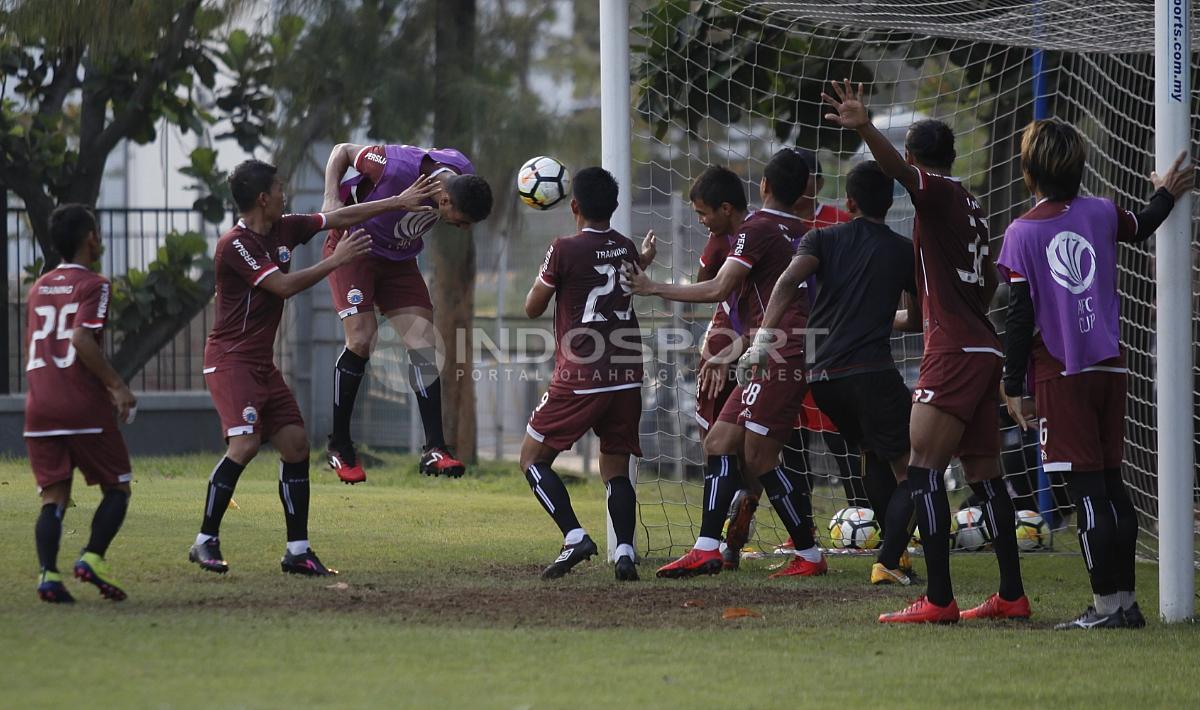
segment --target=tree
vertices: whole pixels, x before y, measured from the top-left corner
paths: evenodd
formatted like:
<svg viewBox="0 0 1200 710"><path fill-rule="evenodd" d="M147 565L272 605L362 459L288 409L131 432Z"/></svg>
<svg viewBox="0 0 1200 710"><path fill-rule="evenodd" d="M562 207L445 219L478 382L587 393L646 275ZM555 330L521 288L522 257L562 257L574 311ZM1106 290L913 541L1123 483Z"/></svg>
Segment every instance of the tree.
<svg viewBox="0 0 1200 710"><path fill-rule="evenodd" d="M239 3L229 0L98 0L85 4L64 0L22 0L0 14L0 72L0 181L23 200L47 268L61 260L48 239L48 217L56 204L68 201L95 205L108 156L124 139L144 144L156 139L158 122L165 120L185 132L202 133L218 123L228 129L217 138L232 137L247 151L258 147L270 130L274 103L264 87L270 67L295 36L254 37L241 30L228 31L226 22ZM142 279L151 289L128 298L141 303L144 316L124 319L133 330L118 333L119 345L112 362L123 376L130 377L204 307L215 288L210 264L197 253L195 239L180 239L161 249L156 278ZM212 149L203 148L194 153L189 175L208 185L213 194L201 195L196 204L212 220L227 215ZM218 83L221 72L229 79Z"/></svg>

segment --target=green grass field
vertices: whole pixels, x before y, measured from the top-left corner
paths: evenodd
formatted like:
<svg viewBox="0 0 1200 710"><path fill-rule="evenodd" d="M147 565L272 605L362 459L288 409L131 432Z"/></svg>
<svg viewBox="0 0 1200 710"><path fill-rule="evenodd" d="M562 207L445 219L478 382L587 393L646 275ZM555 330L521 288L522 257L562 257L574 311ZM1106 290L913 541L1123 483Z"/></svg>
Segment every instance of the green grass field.
<svg viewBox="0 0 1200 710"><path fill-rule="evenodd" d="M1151 624L1143 631L1067 633L1049 631L1050 624L1076 614L1089 598L1082 562L1075 556L1030 555L1024 567L1035 616L1029 623L966 623L947 628L882 628L873 619L916 595L912 590L870 588L865 582L870 560L835 558L827 578L767 581L768 560L747 562L739 573L682 582L653 580L653 562L642 565L643 582L617 587L606 564L594 562L555 584L540 581L538 571L555 556L561 539L512 466L488 465L459 481L421 479L411 459L389 458L366 486L344 487L322 470L313 485L312 543L325 562L343 571L335 581L284 577L278 570L284 535L273 459L265 454L245 472L222 532L223 548L233 570L224 577L203 573L186 562L212 463L209 457L139 458L129 519L108 555L131 597L121 605L104 602L86 585L69 584L81 602L67 608L41 604L34 595L36 564L32 530L38 504L24 461L0 461L0 670L0 706L16 708L85 704L101 707L418 707L469 708L682 707L1155 707L1200 705L1200 629L1157 623L1155 567L1140 568L1140 599ZM978 602L994 588L994 565L989 554L955 556L956 592L962 606ZM67 570L86 538L98 491L78 486L66 518L60 566ZM603 541L603 489L596 480L570 487L583 523ZM732 606L753 608L762 617L722 621L722 610Z"/></svg>

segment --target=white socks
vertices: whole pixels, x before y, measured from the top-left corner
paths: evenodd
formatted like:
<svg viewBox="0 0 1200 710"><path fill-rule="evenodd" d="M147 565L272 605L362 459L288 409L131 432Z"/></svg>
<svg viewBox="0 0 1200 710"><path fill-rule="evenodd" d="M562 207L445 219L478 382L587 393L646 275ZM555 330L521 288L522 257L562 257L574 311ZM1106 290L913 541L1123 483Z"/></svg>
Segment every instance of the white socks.
<svg viewBox="0 0 1200 710"><path fill-rule="evenodd" d="M702 551L714 551L719 549L721 543L718 539L707 537L698 537L693 548Z"/></svg>
<svg viewBox="0 0 1200 710"><path fill-rule="evenodd" d="M586 535L585 529L581 528L575 528L567 533L564 539L564 545L574 545L580 543Z"/></svg>
<svg viewBox="0 0 1200 710"><path fill-rule="evenodd" d="M287 542L287 550L289 554L296 555L302 555L310 549L309 541L305 539L306 540L291 541Z"/></svg>
<svg viewBox="0 0 1200 710"><path fill-rule="evenodd" d="M1099 614L1107 616L1114 614L1121 609L1120 597L1118 593L1104 595L1097 595L1093 594L1094 602L1093 606Z"/></svg>
<svg viewBox="0 0 1200 710"><path fill-rule="evenodd" d="M799 557L811 563L817 563L821 561L823 552L820 547L814 544L813 546L805 550L796 550L795 554Z"/></svg>
<svg viewBox="0 0 1200 710"><path fill-rule="evenodd" d="M203 533L199 533L196 537L195 544L198 545L202 545L210 540L215 539L215 536L211 536Z"/></svg>
<svg viewBox="0 0 1200 710"><path fill-rule="evenodd" d="M617 546L615 553L615 559L619 559L622 557L629 557L631 561L636 561L636 554L634 548L629 544L621 544Z"/></svg>
<svg viewBox="0 0 1200 710"><path fill-rule="evenodd" d="M1120 606L1123 609L1127 610L1133 606L1136 602L1136 593L1133 591L1119 591L1118 594Z"/></svg>

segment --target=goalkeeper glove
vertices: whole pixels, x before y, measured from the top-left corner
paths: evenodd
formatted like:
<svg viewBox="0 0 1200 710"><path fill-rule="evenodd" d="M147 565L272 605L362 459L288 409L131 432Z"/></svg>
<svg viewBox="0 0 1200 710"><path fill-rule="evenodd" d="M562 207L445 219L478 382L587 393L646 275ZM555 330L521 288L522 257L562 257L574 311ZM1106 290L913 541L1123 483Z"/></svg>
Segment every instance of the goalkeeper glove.
<svg viewBox="0 0 1200 710"><path fill-rule="evenodd" d="M770 357L770 351L769 346L773 339L771 333L764 329L760 329L757 333L752 344L739 359L736 374L738 383L743 386L749 382L755 369L764 369Z"/></svg>

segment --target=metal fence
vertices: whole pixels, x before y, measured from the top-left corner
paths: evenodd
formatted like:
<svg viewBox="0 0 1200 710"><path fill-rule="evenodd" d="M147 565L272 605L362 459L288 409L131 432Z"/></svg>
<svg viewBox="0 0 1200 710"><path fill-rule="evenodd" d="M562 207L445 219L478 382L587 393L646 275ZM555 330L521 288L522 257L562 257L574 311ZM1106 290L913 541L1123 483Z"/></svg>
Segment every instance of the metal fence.
<svg viewBox="0 0 1200 710"><path fill-rule="evenodd" d="M205 221L200 213L188 208L106 208L95 210L105 250L101 260L101 272L112 279L124 275L132 269L145 270L157 257L157 253L169 233L191 231L205 235L211 254L221 228ZM0 205L0 237L5 245L1 258L5 280L3 317L4 352L0 354L0 394L17 393L24 391L26 300L28 288L37 275L37 264L42 255L25 209L9 207L6 195ZM136 391L173 391L203 389L202 364L204 341L213 315L211 303L178 333L169 345L161 350L130 383Z"/></svg>

